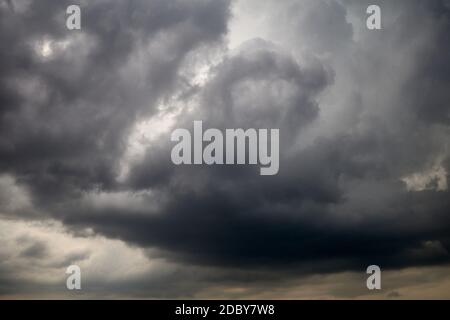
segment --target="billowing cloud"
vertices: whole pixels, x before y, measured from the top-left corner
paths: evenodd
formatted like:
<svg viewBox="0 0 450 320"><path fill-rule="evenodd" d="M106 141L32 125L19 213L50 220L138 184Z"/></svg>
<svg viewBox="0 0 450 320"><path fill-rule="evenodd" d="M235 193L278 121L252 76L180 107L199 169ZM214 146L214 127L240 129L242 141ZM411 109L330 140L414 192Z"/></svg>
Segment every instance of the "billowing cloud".
<svg viewBox="0 0 450 320"><path fill-rule="evenodd" d="M23 236L8 242L8 249L0 254L8 257L12 266L27 261L55 260L53 266L61 266L73 260L84 261L89 273L98 253L119 240L124 260L130 257L143 268L120 279L113 275L110 282L96 272L87 277L95 290L89 293L166 297L215 296L219 287L233 296L250 297L266 287L268 297L278 290L275 283L301 278L315 281L316 296L365 297L361 290L351 286L325 292L320 287L327 274L357 282L353 272L364 272L368 265L377 264L396 273L420 267L438 271L445 280L450 256L449 137L449 50L446 37L450 31L450 8L447 1L376 1L383 9L383 30L367 31L365 23L367 1L176 1L141 1L129 2L104 1L81 3L84 24L81 31L66 31L64 17L67 1L13 1L0 7L0 213L6 221L0 231L11 227L10 223L42 223L49 220L60 224L54 236L91 243L91 249L55 254L52 242ZM174 166L170 160L172 129L190 128L196 119L211 128L280 128L280 170L276 176L259 176L257 166ZM26 288L36 273L0 265L0 288L7 295L15 280ZM389 298L398 298L412 278L405 276L403 282L390 287ZM45 266L47 274L54 274L56 267ZM299 295L299 289L292 287L291 295ZM193 273L193 281L180 281Z"/></svg>

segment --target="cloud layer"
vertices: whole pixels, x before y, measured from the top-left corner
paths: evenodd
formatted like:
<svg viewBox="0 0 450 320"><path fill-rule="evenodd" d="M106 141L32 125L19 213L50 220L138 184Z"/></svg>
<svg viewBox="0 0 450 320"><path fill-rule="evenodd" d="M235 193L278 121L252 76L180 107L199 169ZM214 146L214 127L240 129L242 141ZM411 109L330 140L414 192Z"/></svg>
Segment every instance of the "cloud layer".
<svg viewBox="0 0 450 320"><path fill-rule="evenodd" d="M367 31L365 24L367 1L245 1L163 0L126 2L112 1L82 2L82 31L65 30L65 9L70 1L19 1L0 3L0 193L1 235L17 223L55 223L58 227L51 232L70 238L70 243L89 242L92 250L70 250L54 257L55 265L41 268L49 277L48 295L61 278L51 276L68 260L91 261L84 266L90 271L98 255L119 240L123 245L118 261L133 255L142 270L109 282L97 274L88 276L96 294L122 294L123 285L139 296L175 297L202 294L213 296L212 288L241 287L251 282L253 288L275 290L274 282L345 272L362 272L372 263L394 272L406 268L427 267L448 275L450 236L450 204L449 189L450 61L449 57L450 9L449 1L376 1L382 8L383 30ZM201 120L207 128L280 128L280 174L262 178L256 166L174 166L170 161L170 132L175 128L191 128L193 120ZM47 260L55 250L51 242L18 234L0 254L8 258L0 263L0 293L26 292L37 275L29 270L15 273L13 266ZM193 274L193 281L180 281Z"/></svg>

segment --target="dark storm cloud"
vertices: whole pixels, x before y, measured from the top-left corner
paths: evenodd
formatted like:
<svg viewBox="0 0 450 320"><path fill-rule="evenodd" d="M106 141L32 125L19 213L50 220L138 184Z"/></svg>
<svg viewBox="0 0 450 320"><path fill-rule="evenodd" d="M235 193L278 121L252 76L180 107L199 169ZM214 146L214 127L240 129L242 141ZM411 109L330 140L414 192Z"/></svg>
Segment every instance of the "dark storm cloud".
<svg viewBox="0 0 450 320"><path fill-rule="evenodd" d="M281 128L282 144L287 149L293 144L299 132L317 117L319 110L316 99L318 93L333 81L333 73L316 60L308 66L301 66L290 56L272 44L261 39L257 39L246 43L236 52L226 59L212 71L212 79L199 94L200 104L194 114L183 113L178 116L177 123L179 127L191 128L194 120L203 120L205 127L222 128ZM227 179L231 184L238 178L237 183L233 188L248 187L247 183L260 183L250 179L254 178L254 168L209 168L205 169L175 168L171 163L166 161L170 156L171 143L170 136L166 135L160 139L160 144L148 149L146 158L132 170L130 181L134 187L140 188L151 187L165 179L166 186L171 187L169 180L174 173L174 180L182 179L182 186L201 171L200 184L215 184L218 179Z"/></svg>
<svg viewBox="0 0 450 320"><path fill-rule="evenodd" d="M83 6L83 32L68 33L62 26L66 2L36 1L24 13L2 9L0 13L0 171L11 176L30 193L36 212L34 218L51 217L62 221L75 232L87 227L99 234L145 248L157 249L160 254L177 262L243 269L259 267L296 273L330 272L351 269L362 270L370 263L392 268L449 262L450 228L450 199L448 190L427 189L409 191L402 179L438 163L449 172L449 45L445 38L450 32L450 11L446 1L417 1L379 2L396 17L387 16L384 30L377 33L354 29L345 16L359 12L365 17L365 3L349 1L292 1L284 20L291 30L308 30L298 48L293 36L284 32L292 50L263 39L249 41L231 52L224 52L204 86L187 88L180 71L189 55L205 47L220 48L229 18L229 3L222 1L162 1L99 2ZM203 167L175 167L170 161L170 133L164 134L147 147L143 161L133 163L128 178L120 182L116 178L129 133L136 120L154 115L159 101L171 101L195 104L193 111L185 107L175 119L175 126L191 129L192 120L203 120L206 127L227 128L280 128L280 172L277 176L261 177L253 166ZM325 112L323 97L335 88L336 105L349 105L342 111L351 124L336 118L337 129L320 128ZM40 57L33 48L47 37L57 42L70 38L76 46L48 58ZM96 199L105 193L113 199L118 194L132 195L125 200L98 204ZM23 217L28 214L11 210L5 205L2 213ZM294 9L299 6L311 14L307 18ZM300 139L307 135L314 137L307 144ZM293 54L298 50L307 51L301 58Z"/></svg>
<svg viewBox="0 0 450 320"><path fill-rule="evenodd" d="M68 1L33 1L24 13L13 13L1 9L1 28L1 113L0 168L5 172L13 173L33 190L34 195L45 205L60 198L76 196L79 191L99 186L108 189L115 184L113 176L124 141L124 136L136 117L152 113L158 100L170 93L177 81L177 72L184 58L194 49L208 43L212 45L225 33L228 13L227 1L195 1L191 2L173 1L96 2L83 7L83 32L71 32L66 30L64 16ZM47 60L36 53L35 46L47 41L73 41L68 50ZM126 65L132 63L136 52L144 52L153 44L155 52L151 51L140 61L143 78L127 71ZM31 86L32 92L25 90Z"/></svg>
<svg viewBox="0 0 450 320"><path fill-rule="evenodd" d="M331 271L361 268L375 260L385 267L393 267L448 262L448 256L445 252L429 250L426 241L437 241L438 245L446 245L449 226L446 213L449 206L448 192L425 192L409 193L396 174L404 159L401 153L418 146L413 142L399 151L398 141L392 141L392 136L377 129L383 124L377 123L357 135L342 135L327 139L320 139L304 150L295 150L290 144L305 124L314 120L318 113L314 100L315 95L331 83L332 78L320 64L307 72L272 46L259 41L244 45L240 52L218 66L213 78L203 91L201 109L194 115L214 127L248 127L262 119L261 127L280 127L282 131L281 171L276 177L260 178L253 170L215 167L176 168L163 160L154 162L153 151L157 150L169 156L170 148L149 150L149 155L132 174L139 187L153 187L155 179L145 180L151 172L167 172L165 184L169 196L159 210L151 215L124 215L121 211L67 216L67 224L95 226L98 232L144 246L149 245L168 251L170 257L197 263L234 266L295 266L300 273L302 263L315 266L314 271ZM288 97L281 97L284 103L277 105L270 88L275 87L280 79L293 84L295 89ZM248 78L253 82L241 95L232 94ZM190 118L180 120L181 127L189 127ZM252 112L245 108L256 104L258 109ZM300 117L292 116L295 111Z"/></svg>

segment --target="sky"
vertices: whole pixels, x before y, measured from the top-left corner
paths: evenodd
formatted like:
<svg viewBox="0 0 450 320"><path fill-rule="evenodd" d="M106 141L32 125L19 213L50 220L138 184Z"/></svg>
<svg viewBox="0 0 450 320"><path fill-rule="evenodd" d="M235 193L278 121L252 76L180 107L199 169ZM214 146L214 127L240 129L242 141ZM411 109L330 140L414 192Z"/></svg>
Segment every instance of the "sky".
<svg viewBox="0 0 450 320"><path fill-rule="evenodd" d="M450 299L450 104L450 1L446 0L262 0L138 0L132 1L0 0L0 299L87 299L91 298L174 299ZM176 166L170 161L172 130L191 127L198 119L208 128L278 128L280 132L280 162L278 175L259 176L259 167L248 165ZM81 267L82 290L67 291L65 268L75 264ZM382 290L368 291L366 267L377 264L382 269ZM66 8L74 3L81 7L81 30L66 29ZM373 3L381 7L382 30L368 30L366 8Z"/></svg>

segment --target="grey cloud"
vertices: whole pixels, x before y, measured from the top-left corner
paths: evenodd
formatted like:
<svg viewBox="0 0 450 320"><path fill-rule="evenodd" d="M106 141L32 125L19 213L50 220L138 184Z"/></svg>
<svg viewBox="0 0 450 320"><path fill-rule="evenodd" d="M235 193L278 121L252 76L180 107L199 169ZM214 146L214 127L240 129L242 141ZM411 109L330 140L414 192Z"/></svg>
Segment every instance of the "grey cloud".
<svg viewBox="0 0 450 320"><path fill-rule="evenodd" d="M261 39L255 39L244 44L212 70L211 79L205 87L196 93L196 97L200 102L193 115L183 112L176 118L178 127L191 128L193 120L203 120L205 127L222 128L280 128L282 138L281 142L285 152L291 148L300 132L318 117L319 111L317 100L318 94L333 82L333 72L318 61L308 66L301 66L290 56L278 47ZM233 188L240 188L240 184L248 186L245 180L254 176L254 169L218 168L197 169L185 168L176 168L169 162L171 146L169 132L160 139L160 143L149 148L143 161L132 170L130 182L137 188L153 187L162 180L165 184L162 188L171 186L171 177L175 181L183 182L200 173L204 179L199 181L202 184L214 183L215 179L226 179L229 183L238 182ZM239 179L242 174L245 179ZM257 181L248 181L252 184Z"/></svg>
<svg viewBox="0 0 450 320"><path fill-rule="evenodd" d="M301 1L268 4L271 39L254 39L231 51L223 49L229 21L228 1L174 1L100 2L83 7L85 29L77 37L58 26L64 2L42 1L24 13L1 10L0 51L0 172L10 175L29 192L38 218L53 217L78 234L84 229L143 248L156 250L161 256L182 265L223 268L234 272L212 273L212 282L240 281L254 270L263 270L263 278L279 277L364 269L368 264L381 264L385 269L449 263L450 223L449 189L408 190L403 178L438 165L444 167L448 186L449 158L448 51L449 8L445 1L377 1L386 13L383 32L365 31L364 10L367 1ZM126 150L127 139L136 121L158 114L158 102L186 105L175 118L175 127L190 128L193 120L203 120L205 126L220 128L281 128L280 172L276 177L260 177L254 167L176 167L170 163L170 131L147 145L143 159L132 164L128 178L121 182L116 179L120 161ZM220 51L220 60L211 69L210 76L203 86L193 84L181 74L192 57L202 61L205 48ZM57 42L69 37L77 45L72 52L57 53L47 60L38 55L31 44L47 37ZM1 213L26 219L28 212L12 210L0 191ZM124 193L126 200L99 204L95 201L102 194ZM132 278L132 286L148 292L148 285ZM206 284L191 287L187 284L183 291L193 294ZM303 36L296 42L296 32Z"/></svg>
<svg viewBox="0 0 450 320"><path fill-rule="evenodd" d="M41 243L36 243L32 245L25 249L21 252L21 256L29 258L40 258L40 259L46 256L47 252L47 248L45 244Z"/></svg>
<svg viewBox="0 0 450 320"><path fill-rule="evenodd" d="M227 1L204 2L142 1L130 3L99 2L83 8L84 28L82 34L86 39L80 43L74 34L59 25L66 2L33 2L26 12L13 14L2 10L2 54L2 98L0 155L2 170L16 174L21 181L29 186L43 204L52 199L77 196L78 190L87 190L99 185L107 189L115 186L114 176L119 155L122 150L124 136L137 116L152 113L158 100L170 92L177 79L177 71L186 55L201 45L218 41L225 31L227 14ZM33 41L45 41L46 37L54 41L70 40L74 42L72 49L82 57L66 52L49 60L42 61L33 50ZM142 51L149 45L156 46L160 54L150 54L141 62L146 76L141 79L126 70L127 65L132 64L135 53ZM145 11L156 15L157 19L142 19ZM34 86L36 92L27 93L25 86ZM38 92L42 99L35 99Z"/></svg>
<svg viewBox="0 0 450 320"><path fill-rule="evenodd" d="M422 118L405 121L401 131L396 122L405 108L414 115L416 103L403 105L406 92L416 93L401 87L379 111L372 97L364 92L362 98L356 101L363 104L360 120L333 137L317 139L311 146L283 159L280 174L266 183L252 176L251 170L229 169L201 168L168 169L173 176L167 180L171 197L158 215L146 217L139 216L123 218L119 212L111 215L106 227L88 216L69 217L69 223L96 224L100 232L120 237L122 226L129 222L134 233L124 233L124 239L143 245L147 244L176 252L175 257L184 255L191 262L238 265L281 264L328 259L328 266L339 269L358 268L376 259L388 267L399 267L413 264L448 263L448 254L418 255L409 253L420 249L426 241L437 241L443 244L447 243L449 223L445 213L448 209L448 192L408 192L400 179L405 175L421 169L443 150L446 135L434 129L431 124ZM268 91L261 90L254 94L250 86L239 95L233 95L234 88L238 87L242 79L255 85L267 75L272 81L280 71L282 79L296 79L296 64L282 55L275 55L276 49L260 40L244 47L241 52L219 64L211 81L206 87L201 112L194 115L216 126L246 127L263 118L262 127L278 124L290 136L295 136L297 129L303 126L304 120L289 116L285 119L278 118L290 105L301 110L310 110L306 114L307 124L321 114L314 102L315 94L330 84L323 67L318 68L321 81L316 81L318 90L310 90L306 81L296 82L300 92L309 92L306 99L281 99L275 102L276 118L264 112L265 101L269 101L268 106L274 106ZM375 43L382 45L382 40L394 45L408 26L401 19L395 23L403 29L383 37L375 35ZM384 69L377 70L377 63L371 63L359 72L352 69L356 78L363 77L362 72L373 71L376 79ZM358 60L379 56L380 52L365 54L351 42L349 51L355 50ZM254 112L239 100L263 108ZM346 51L338 61L349 63ZM420 18L429 19L428 15L417 13L413 7L411 14L420 14ZM373 85L369 77L359 85ZM414 81L409 72L403 77L410 82ZM147 170L160 167L151 162ZM420 53L422 47L414 47L414 54ZM401 85L387 80L386 86ZM182 190L172 189L171 185L182 186ZM401 236L398 229L388 227L401 225ZM292 126L282 120L294 120ZM140 170L135 177L145 177ZM414 131L418 138L409 139ZM250 92L250 100L245 100L245 95ZM313 73L305 79L314 79ZM398 45L403 51L404 42ZM339 260L336 264L332 263L333 258ZM235 114L235 107L242 108Z"/></svg>

